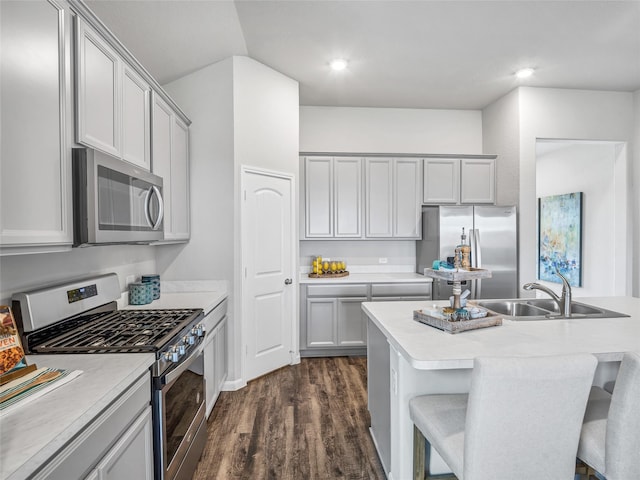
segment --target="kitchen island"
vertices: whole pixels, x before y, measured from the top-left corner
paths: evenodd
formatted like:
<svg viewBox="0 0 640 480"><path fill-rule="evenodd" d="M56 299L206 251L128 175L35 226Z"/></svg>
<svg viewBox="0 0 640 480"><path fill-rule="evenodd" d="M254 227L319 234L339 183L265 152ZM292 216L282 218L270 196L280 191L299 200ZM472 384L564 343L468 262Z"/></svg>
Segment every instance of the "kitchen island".
<svg viewBox="0 0 640 480"><path fill-rule="evenodd" d="M627 318L585 318L525 321L504 320L503 325L465 332L452 335L413 320L413 311L445 303L440 302L368 302L361 304L368 321L368 397L371 416L371 432L388 479L403 480L412 479L413 426L409 416L408 401L415 396L430 393L464 393L469 391L474 357L482 356L518 356L549 355L587 352L592 353L600 360L593 384L604 386L614 380L624 351L640 351L640 299L631 297L604 297L577 299L584 303L628 314ZM448 469L438 455L432 455L432 473L445 473Z"/></svg>

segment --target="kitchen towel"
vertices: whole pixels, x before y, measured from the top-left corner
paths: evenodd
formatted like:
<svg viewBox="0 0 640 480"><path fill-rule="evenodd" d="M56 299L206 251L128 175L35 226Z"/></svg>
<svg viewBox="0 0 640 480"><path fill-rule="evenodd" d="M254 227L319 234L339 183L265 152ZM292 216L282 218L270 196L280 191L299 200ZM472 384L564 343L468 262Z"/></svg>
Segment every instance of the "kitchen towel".
<svg viewBox="0 0 640 480"><path fill-rule="evenodd" d="M8 414L12 411L28 403L69 382L83 373L81 370L64 370L44 367L37 370L18 379L12 381L0 387L0 397L7 395L27 387L29 388L14 396L0 403L0 417ZM45 375L49 375L52 373L59 373L56 377L45 383L37 383L39 378Z"/></svg>

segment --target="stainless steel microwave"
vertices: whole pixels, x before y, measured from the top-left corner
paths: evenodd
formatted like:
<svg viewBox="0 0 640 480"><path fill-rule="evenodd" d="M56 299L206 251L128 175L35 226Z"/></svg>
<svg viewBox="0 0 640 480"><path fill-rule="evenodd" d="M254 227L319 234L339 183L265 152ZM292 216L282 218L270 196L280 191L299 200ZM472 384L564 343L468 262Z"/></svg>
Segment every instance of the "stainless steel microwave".
<svg viewBox="0 0 640 480"><path fill-rule="evenodd" d="M164 205L162 195L163 179L158 176L104 153L92 149L74 148L72 158L74 237L74 246L127 243L149 243L164 239L163 221L164 213Z"/></svg>

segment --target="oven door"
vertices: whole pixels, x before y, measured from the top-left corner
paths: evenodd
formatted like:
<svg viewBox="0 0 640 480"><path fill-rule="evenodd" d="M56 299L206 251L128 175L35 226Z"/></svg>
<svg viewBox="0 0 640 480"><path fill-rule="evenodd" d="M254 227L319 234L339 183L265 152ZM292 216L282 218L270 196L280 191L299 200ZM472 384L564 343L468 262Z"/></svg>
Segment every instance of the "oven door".
<svg viewBox="0 0 640 480"><path fill-rule="evenodd" d="M155 480L174 480L191 479L206 443L205 396L205 383L203 367L203 344L200 344L187 358L166 375L154 379L154 420Z"/></svg>

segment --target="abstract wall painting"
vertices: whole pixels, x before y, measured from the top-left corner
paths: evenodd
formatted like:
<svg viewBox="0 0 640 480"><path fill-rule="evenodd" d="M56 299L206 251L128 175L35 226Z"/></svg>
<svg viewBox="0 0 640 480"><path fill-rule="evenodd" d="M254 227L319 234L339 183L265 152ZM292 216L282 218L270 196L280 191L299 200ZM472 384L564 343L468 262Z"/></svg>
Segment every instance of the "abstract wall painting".
<svg viewBox="0 0 640 480"><path fill-rule="evenodd" d="M583 192L564 194L538 198L539 235L538 240L539 252L538 279L561 284L560 278L555 274L556 267L569 281L572 286L582 286L582 214Z"/></svg>

